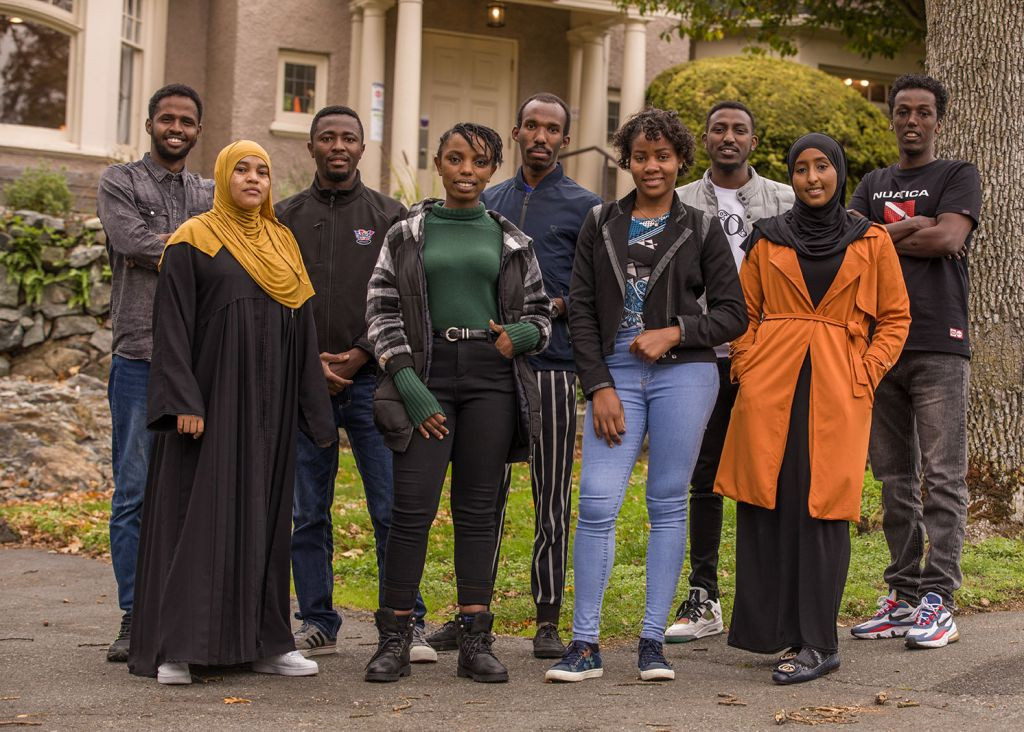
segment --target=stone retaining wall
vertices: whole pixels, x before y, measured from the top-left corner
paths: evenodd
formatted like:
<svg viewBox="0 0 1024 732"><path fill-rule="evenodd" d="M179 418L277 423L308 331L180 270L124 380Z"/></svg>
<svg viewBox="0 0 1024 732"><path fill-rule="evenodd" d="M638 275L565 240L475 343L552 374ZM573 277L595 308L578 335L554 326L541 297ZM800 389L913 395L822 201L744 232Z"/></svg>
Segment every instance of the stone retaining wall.
<svg viewBox="0 0 1024 732"><path fill-rule="evenodd" d="M11 252L12 240L29 228L41 228L39 256L44 274L51 277L67 274L89 278L89 304L73 304L76 290L69 282L52 282L44 287L38 302L29 302L24 288L11 280L6 267L0 262L0 376L14 375L34 379L64 378L82 372L105 379L108 372L112 339L109 316L110 300L109 263L104 232L98 219L76 217L62 219L28 211L11 211L0 209L0 255ZM63 240L69 237L71 241L68 247L52 245L53 240Z"/></svg>

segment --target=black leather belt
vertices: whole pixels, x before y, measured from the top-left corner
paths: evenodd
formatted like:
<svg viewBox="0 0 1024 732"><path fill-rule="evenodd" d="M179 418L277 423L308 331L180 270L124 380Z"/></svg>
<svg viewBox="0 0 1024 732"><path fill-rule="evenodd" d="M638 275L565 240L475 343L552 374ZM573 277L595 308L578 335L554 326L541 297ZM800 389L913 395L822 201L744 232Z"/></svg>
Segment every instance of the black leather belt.
<svg viewBox="0 0 1024 732"><path fill-rule="evenodd" d="M455 342L461 340L491 340L495 334L488 330L478 329L471 329L454 327L450 327L442 331L437 329L433 332L435 336L443 338L450 342Z"/></svg>

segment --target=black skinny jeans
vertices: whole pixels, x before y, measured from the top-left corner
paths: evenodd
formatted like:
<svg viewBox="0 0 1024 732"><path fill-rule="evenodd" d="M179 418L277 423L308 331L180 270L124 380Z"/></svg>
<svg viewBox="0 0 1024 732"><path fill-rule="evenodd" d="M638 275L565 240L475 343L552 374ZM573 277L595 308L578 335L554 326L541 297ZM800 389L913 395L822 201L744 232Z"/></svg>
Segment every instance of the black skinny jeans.
<svg viewBox="0 0 1024 732"><path fill-rule="evenodd" d="M384 606L400 611L413 608L424 567L429 529L436 515L448 464L452 465L450 504L455 536L455 567L459 605L489 605L493 588L491 567L496 541L495 510L518 414L512 362L502 357L492 341L460 341L453 343L435 336L427 385L443 409L449 434L442 439L426 439L415 430L407 451L394 455L394 505L385 558Z"/></svg>
<svg viewBox="0 0 1024 732"><path fill-rule="evenodd" d="M690 504L690 549L691 571L688 585L705 589L711 599L718 600L717 574L723 518L723 498L713 490L732 410L738 391L738 385L730 382L731 358L719 358L717 362L720 384L717 400L707 425L691 481Z"/></svg>

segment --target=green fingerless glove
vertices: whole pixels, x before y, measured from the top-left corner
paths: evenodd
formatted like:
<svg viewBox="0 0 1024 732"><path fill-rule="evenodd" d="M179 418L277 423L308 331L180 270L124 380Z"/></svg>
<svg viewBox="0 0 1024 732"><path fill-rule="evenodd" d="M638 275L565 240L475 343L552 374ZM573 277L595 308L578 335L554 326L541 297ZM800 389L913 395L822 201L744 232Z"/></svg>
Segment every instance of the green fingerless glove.
<svg viewBox="0 0 1024 732"><path fill-rule="evenodd" d="M414 426L419 426L424 420L437 413L443 414L443 410L434 396L420 379L413 368L405 367L396 372L393 378L396 387L403 401L407 413Z"/></svg>
<svg viewBox="0 0 1024 732"><path fill-rule="evenodd" d="M526 322L517 322L503 326L506 333L512 343L515 354L520 354L533 349L539 343L541 335L539 330L534 324Z"/></svg>

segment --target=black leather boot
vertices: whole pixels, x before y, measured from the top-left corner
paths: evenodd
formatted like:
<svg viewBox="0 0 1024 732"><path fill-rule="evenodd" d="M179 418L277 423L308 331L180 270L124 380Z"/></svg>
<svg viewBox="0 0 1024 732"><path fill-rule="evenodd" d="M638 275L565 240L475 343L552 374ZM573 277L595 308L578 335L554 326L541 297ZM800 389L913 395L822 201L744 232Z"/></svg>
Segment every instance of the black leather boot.
<svg viewBox="0 0 1024 732"><path fill-rule="evenodd" d="M494 616L488 612L480 612L473 615L460 616L458 627L459 655L457 673L459 677L469 678L478 682L489 683L508 682L508 670L493 654L492 647L495 637L491 632Z"/></svg>
<svg viewBox="0 0 1024 732"><path fill-rule="evenodd" d="M412 615L397 616L392 609L382 608L375 612L374 617L379 636L377 651L366 666L364 680L370 682L392 682L411 674L410 647L413 629Z"/></svg>

